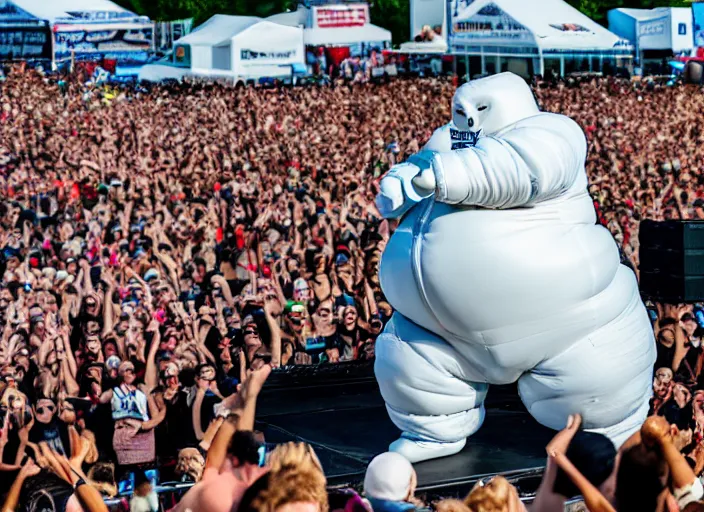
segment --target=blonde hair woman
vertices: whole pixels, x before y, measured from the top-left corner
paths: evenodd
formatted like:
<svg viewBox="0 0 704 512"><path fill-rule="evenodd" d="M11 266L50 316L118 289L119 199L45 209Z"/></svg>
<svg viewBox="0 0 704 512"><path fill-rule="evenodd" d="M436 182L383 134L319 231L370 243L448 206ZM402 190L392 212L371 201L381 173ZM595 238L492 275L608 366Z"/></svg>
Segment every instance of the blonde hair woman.
<svg viewBox="0 0 704 512"><path fill-rule="evenodd" d="M497 476L485 483L480 481L469 494L465 500L465 504L471 512L526 512L526 508L519 498L516 488L512 485L502 476Z"/></svg>

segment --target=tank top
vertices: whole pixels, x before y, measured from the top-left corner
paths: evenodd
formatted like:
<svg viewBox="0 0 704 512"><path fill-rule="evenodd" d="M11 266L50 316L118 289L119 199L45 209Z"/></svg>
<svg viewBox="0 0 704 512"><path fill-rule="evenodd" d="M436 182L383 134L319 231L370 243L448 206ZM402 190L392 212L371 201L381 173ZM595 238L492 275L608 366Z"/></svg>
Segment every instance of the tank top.
<svg viewBox="0 0 704 512"><path fill-rule="evenodd" d="M120 387L115 387L113 390L113 396L111 401L112 411L112 416L115 421L122 419L135 419L141 421L148 421L147 404L147 397L138 389L126 391Z"/></svg>

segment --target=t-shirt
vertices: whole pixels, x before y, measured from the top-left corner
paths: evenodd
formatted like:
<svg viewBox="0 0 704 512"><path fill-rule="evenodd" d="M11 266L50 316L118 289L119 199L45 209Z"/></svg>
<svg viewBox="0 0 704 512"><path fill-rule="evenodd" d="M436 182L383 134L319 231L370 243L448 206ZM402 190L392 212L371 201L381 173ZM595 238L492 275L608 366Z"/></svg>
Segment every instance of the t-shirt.
<svg viewBox="0 0 704 512"><path fill-rule="evenodd" d="M674 343L671 347L667 347L661 343L657 342L657 358L654 367L655 370L664 367L668 368L672 368L676 347Z"/></svg>
<svg viewBox="0 0 704 512"><path fill-rule="evenodd" d="M228 285L230 289L232 295L235 297L241 294L244 289L249 283L249 279L231 279L227 281Z"/></svg>
<svg viewBox="0 0 704 512"><path fill-rule="evenodd" d="M138 496L134 495L130 501L130 512L158 512L159 506L158 495L153 491L146 496Z"/></svg>
<svg viewBox="0 0 704 512"><path fill-rule="evenodd" d="M70 456L70 441L67 425L55 418L48 424L43 424L36 420L29 434L29 441L37 445L40 442L46 442L50 448L63 455Z"/></svg>
<svg viewBox="0 0 704 512"><path fill-rule="evenodd" d="M366 330L356 325L352 330L347 330L343 325L338 328L339 341L338 346L341 361L349 361L359 358L358 352L359 344L372 338L371 334Z"/></svg>
<svg viewBox="0 0 704 512"><path fill-rule="evenodd" d="M137 389L131 390L126 390L120 386L113 389L113 396L111 402L113 420L128 419L133 419L141 421L148 421L148 416L147 399L143 392Z"/></svg>
<svg viewBox="0 0 704 512"><path fill-rule="evenodd" d="M191 418L191 411L187 404L187 395L183 392L178 392L172 401L164 400L166 407L166 412L165 419L156 428L156 444L157 452L160 456L169 457L176 456L182 448L198 446L198 442L195 435ZM164 391L160 389L156 391Z"/></svg>

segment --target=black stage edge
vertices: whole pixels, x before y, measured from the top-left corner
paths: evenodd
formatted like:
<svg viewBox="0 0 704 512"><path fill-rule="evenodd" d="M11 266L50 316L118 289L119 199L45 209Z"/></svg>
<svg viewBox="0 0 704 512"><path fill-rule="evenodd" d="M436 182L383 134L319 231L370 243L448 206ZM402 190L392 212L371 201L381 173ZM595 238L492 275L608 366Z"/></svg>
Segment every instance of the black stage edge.
<svg viewBox="0 0 704 512"><path fill-rule="evenodd" d="M367 464L376 455L387 450L389 445L400 433L389 419L374 376L372 364L343 363L339 365L315 367L297 367L274 372L260 396L257 413L257 428L263 432L268 443L304 441L314 446L326 471L331 486L360 486ZM480 431L469 439L466 448L456 456L416 464L420 491L428 496L465 495L478 480L496 474L503 474L516 484L524 497L530 497L537 488L546 458L545 447L555 433L541 426L527 413L518 396L516 386L494 386L489 391L486 420Z"/></svg>

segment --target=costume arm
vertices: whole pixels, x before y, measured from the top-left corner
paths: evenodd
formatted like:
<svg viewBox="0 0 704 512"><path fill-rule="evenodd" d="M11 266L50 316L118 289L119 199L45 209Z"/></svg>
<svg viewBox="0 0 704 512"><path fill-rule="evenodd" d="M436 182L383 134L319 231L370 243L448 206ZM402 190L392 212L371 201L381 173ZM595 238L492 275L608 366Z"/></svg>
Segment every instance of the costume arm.
<svg viewBox="0 0 704 512"><path fill-rule="evenodd" d="M584 172L583 167L586 154L586 140L580 127L572 120L564 116L553 114L542 114L523 121L502 135L481 137L475 146L448 152L433 154L431 162L436 188L436 199L441 202L490 208L512 208L526 206L554 198L568 190Z"/></svg>

